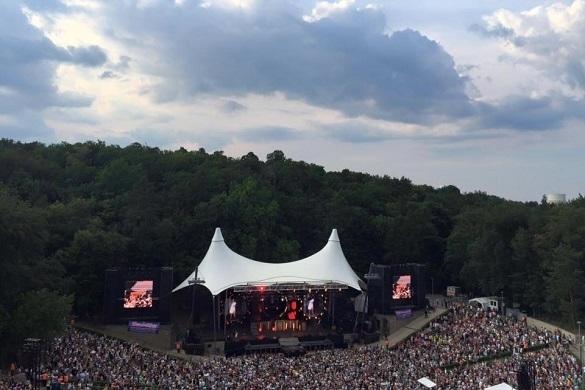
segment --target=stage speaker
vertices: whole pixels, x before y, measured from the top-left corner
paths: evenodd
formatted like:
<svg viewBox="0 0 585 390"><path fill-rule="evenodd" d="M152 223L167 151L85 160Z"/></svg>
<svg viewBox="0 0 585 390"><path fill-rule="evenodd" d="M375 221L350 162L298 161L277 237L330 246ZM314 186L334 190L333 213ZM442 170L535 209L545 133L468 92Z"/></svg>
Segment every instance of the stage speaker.
<svg viewBox="0 0 585 390"><path fill-rule="evenodd" d="M159 297L159 318L160 322L164 323L168 323L170 319L171 299L172 290L173 286L173 268L169 267L163 267L161 270L160 282Z"/></svg>
<svg viewBox="0 0 585 390"><path fill-rule="evenodd" d="M119 289L117 287L119 283L119 269L115 268L111 269L107 269L105 273L104 292L104 299L103 304L104 310L103 315L105 323L109 323L113 321L117 315L117 309L116 305L118 302L118 296Z"/></svg>
<svg viewBox="0 0 585 390"><path fill-rule="evenodd" d="M424 265L411 263L386 265L382 265L371 263L368 275L368 312L370 315L375 314L393 314L396 309L421 309L425 307L426 284L425 268ZM403 276L410 276L411 299L393 299L393 285L397 278Z"/></svg>

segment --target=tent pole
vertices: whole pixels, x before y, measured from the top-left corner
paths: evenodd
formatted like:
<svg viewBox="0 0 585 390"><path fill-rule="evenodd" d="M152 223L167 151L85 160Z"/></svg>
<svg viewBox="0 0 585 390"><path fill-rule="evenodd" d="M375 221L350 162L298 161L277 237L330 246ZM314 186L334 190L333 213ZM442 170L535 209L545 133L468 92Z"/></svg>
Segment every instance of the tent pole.
<svg viewBox="0 0 585 390"><path fill-rule="evenodd" d="M224 332L223 337L225 342L226 337L227 319L227 311L229 311L225 309L228 309L226 305L228 304L227 297L227 291L226 289L224 296Z"/></svg>
<svg viewBox="0 0 585 390"><path fill-rule="evenodd" d="M360 335L363 331L363 321L366 315L366 311L368 306L368 303L369 295L366 295L364 302L362 314L362 320L360 324Z"/></svg>
<svg viewBox="0 0 585 390"><path fill-rule="evenodd" d="M221 296L220 293L217 296L217 321L217 329L218 333L221 329L220 326L221 326L220 322L221 318L221 314L220 299Z"/></svg>
<svg viewBox="0 0 585 390"><path fill-rule="evenodd" d="M191 326L193 327L195 324L195 284L193 284L192 287L192 296L191 315Z"/></svg>
<svg viewBox="0 0 585 390"><path fill-rule="evenodd" d="M331 293L332 309L332 325L335 326L335 292L333 289Z"/></svg>
<svg viewBox="0 0 585 390"><path fill-rule="evenodd" d="M216 298L214 294L212 297L213 315L213 340L215 343L216 339Z"/></svg>

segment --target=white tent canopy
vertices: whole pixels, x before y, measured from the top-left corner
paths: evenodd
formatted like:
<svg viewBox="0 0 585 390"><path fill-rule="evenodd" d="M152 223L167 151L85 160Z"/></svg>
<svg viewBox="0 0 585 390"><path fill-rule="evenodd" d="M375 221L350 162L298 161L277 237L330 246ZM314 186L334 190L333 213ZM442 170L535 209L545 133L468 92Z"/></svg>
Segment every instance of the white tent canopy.
<svg viewBox="0 0 585 390"><path fill-rule="evenodd" d="M432 388L437 386L436 383L435 383L428 378L426 377L424 377L417 380L419 383L428 388Z"/></svg>
<svg viewBox="0 0 585 390"><path fill-rule="evenodd" d="M485 390L514 390L512 386L511 386L506 383L500 383L500 384L486 388Z"/></svg>
<svg viewBox="0 0 585 390"><path fill-rule="evenodd" d="M514 390L514 388L508 384L503 382L498 385L487 387L486 386L485 390Z"/></svg>
<svg viewBox="0 0 585 390"><path fill-rule="evenodd" d="M336 229L333 230L325 247L313 255L303 259L286 263L268 263L251 260L236 253L229 248L224 241L220 228L216 228L215 232L208 250L205 256L195 271L172 291L175 292L190 285L189 281L195 278L202 280L199 284L205 286L214 296L229 288L245 285L254 285L263 286L285 283L299 283L322 284L331 283L342 284L360 291L360 279L353 270L344 256Z"/></svg>

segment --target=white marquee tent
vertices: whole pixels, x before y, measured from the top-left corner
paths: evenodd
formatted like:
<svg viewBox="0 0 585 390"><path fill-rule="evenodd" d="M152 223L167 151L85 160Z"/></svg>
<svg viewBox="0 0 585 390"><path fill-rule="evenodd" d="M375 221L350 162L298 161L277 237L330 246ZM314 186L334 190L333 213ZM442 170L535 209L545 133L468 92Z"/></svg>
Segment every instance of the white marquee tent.
<svg viewBox="0 0 585 390"><path fill-rule="evenodd" d="M189 281L196 278L201 280L200 284L204 286L215 296L228 289L238 286L268 286L277 284L296 283L321 284L342 284L361 291L360 283L363 283L353 270L344 256L336 229L333 230L325 247L313 255L300 260L284 263L268 263L251 260L236 253L229 248L224 241L220 228L216 228L215 232L208 250L205 256L195 271L172 291L175 292L190 285Z"/></svg>
<svg viewBox="0 0 585 390"><path fill-rule="evenodd" d="M514 388L506 383L500 383L500 384L486 388L485 390L514 390Z"/></svg>
<svg viewBox="0 0 585 390"><path fill-rule="evenodd" d="M426 377L424 377L417 380L417 382L427 388L432 388L437 386L436 383L435 383L428 378Z"/></svg>

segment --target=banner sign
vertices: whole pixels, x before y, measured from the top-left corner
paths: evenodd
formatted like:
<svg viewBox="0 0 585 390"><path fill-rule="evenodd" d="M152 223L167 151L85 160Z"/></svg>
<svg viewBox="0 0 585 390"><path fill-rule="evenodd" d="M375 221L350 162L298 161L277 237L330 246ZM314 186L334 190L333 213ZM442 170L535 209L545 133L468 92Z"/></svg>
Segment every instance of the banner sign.
<svg viewBox="0 0 585 390"><path fill-rule="evenodd" d="M400 320L401 319L406 319L411 317L412 315L412 310L410 309L404 309L402 310L397 310L395 311L396 319Z"/></svg>
<svg viewBox="0 0 585 390"><path fill-rule="evenodd" d="M160 329L160 323L151 322L137 321L129 321L128 326L128 332L147 333L158 333Z"/></svg>

